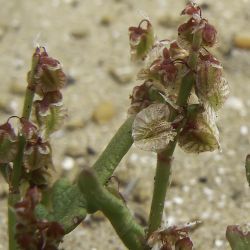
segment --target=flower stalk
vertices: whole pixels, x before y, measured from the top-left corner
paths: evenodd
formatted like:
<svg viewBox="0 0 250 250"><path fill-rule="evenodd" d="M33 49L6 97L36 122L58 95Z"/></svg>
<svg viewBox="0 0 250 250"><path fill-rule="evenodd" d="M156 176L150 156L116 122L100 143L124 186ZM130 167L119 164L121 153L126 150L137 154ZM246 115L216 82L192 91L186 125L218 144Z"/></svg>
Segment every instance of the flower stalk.
<svg viewBox="0 0 250 250"><path fill-rule="evenodd" d="M13 162L13 170L10 182L10 187L8 197L8 226L9 246L9 250L14 250L18 249L15 237L16 228L16 217L15 213L13 209L14 205L20 200L20 193L19 189L21 174L22 176L23 159L24 149L26 141L23 135L19 134L18 147L18 151L15 159ZM31 69L28 81L28 85L26 89L25 97L22 114L22 117L28 120L30 116L34 97L34 90L29 86L34 84L34 77L38 63L38 59L36 55L33 56Z"/></svg>
<svg viewBox="0 0 250 250"><path fill-rule="evenodd" d="M155 177L154 182L154 189L149 218L148 235L149 236L156 230L161 226L162 217L164 208L164 204L167 190L170 184L171 171L172 159L174 151L176 146L178 134L173 141L169 143L168 148L164 151L157 154L157 164ZM184 108L187 104L187 102L194 84L194 77L193 73L196 69L198 54L201 42L201 34L199 31L194 34L192 47L188 61L189 66L191 71L183 78L177 100L177 105ZM175 119L178 113L173 109L169 119L171 122ZM177 130L180 131L181 127Z"/></svg>

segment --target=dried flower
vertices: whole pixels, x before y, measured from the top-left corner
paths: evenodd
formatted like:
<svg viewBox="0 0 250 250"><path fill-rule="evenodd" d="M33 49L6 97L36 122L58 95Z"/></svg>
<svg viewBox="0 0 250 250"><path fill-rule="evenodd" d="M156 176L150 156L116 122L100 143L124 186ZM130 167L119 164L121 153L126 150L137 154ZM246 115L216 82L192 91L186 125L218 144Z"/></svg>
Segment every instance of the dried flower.
<svg viewBox="0 0 250 250"><path fill-rule="evenodd" d="M37 123L39 124L40 128L41 131L44 138L48 138L51 134L59 129L62 125L66 116L66 112L64 108L63 109L62 97L61 93L58 91L54 91L56 92L50 92L46 93L42 100L38 100L34 102L34 106Z"/></svg>
<svg viewBox="0 0 250 250"><path fill-rule="evenodd" d="M64 234L64 230L60 224L54 221L50 222L45 220L41 220L37 219L35 212L36 205L41 201L41 193L36 186L28 190L23 200L17 203L14 208L16 212L17 217L16 234L16 238L20 248L26 250L33 250L37 249L50 250L57 250L60 242Z"/></svg>
<svg viewBox="0 0 250 250"><path fill-rule="evenodd" d="M201 15L201 10L199 6L195 3L191 1L186 5L185 9L181 12L181 15L191 15L189 16L197 15Z"/></svg>
<svg viewBox="0 0 250 250"><path fill-rule="evenodd" d="M14 130L9 122L7 122L1 125L0 126L0 163L8 163L13 161L16 155L17 151L17 137L14 131Z"/></svg>
<svg viewBox="0 0 250 250"><path fill-rule="evenodd" d="M149 51L152 47L154 42L154 36L152 26L149 20L143 19L145 20L142 20L138 26L139 27L130 27L129 30L129 37L131 52L131 59L134 60L144 60L147 55ZM143 23L146 23L146 28L142 28Z"/></svg>
<svg viewBox="0 0 250 250"><path fill-rule="evenodd" d="M31 86L29 87L35 88L35 92L39 95L43 96L42 95L48 92L61 90L60 89L65 85L66 79L66 77L62 69L61 65L59 61L49 56L46 51L44 47L38 47L33 57L34 57L38 58L38 62L34 77L35 81L34 84L30 79L30 71L28 74L28 81Z"/></svg>
<svg viewBox="0 0 250 250"><path fill-rule="evenodd" d="M214 26L208 23L207 19L202 18L201 11L200 7L194 3L192 2L188 4L187 4L186 8L182 11L182 15L186 14L192 17L185 23L180 25L178 29L178 43L182 48L187 49L191 48L194 33L198 31L199 30L201 30L202 36L202 46L205 46L212 47L216 44L217 38L217 32Z"/></svg>
<svg viewBox="0 0 250 250"><path fill-rule="evenodd" d="M192 250L193 248L193 244L189 236L189 231L200 223L199 221L194 221L196 222L189 223L182 225L177 225L171 226L165 229L160 229L152 233L149 238L147 243L151 248L152 246L152 250L174 250L172 249L179 250Z"/></svg>
<svg viewBox="0 0 250 250"><path fill-rule="evenodd" d="M203 29L202 28L202 33L203 45L205 46L212 47L216 44L217 40L217 32L214 26L208 23L205 23L205 25Z"/></svg>
<svg viewBox="0 0 250 250"><path fill-rule="evenodd" d="M51 153L51 147L49 143L48 142L44 142L41 137L36 137L27 142L24 153L24 166L27 172L33 171L39 169L44 169L53 168L52 158Z"/></svg>
<svg viewBox="0 0 250 250"><path fill-rule="evenodd" d="M142 84L142 85L134 87L132 94L130 97L131 99L131 105L128 111L129 114L131 115L136 114L139 112L143 109L150 105L149 90L150 87L148 83L147 83Z"/></svg>
<svg viewBox="0 0 250 250"><path fill-rule="evenodd" d="M213 151L220 148L219 139L219 132L217 127L215 123L215 114L213 110L209 107L205 107L205 111L201 112L198 112L190 117L188 119L184 127L180 133L178 137L178 142L180 147L184 150L189 153L198 153L210 151Z"/></svg>
<svg viewBox="0 0 250 250"><path fill-rule="evenodd" d="M196 77L197 75L196 84L196 93L202 103L207 103L216 111L221 108L227 98L229 94L229 90L228 83L222 75L223 73L223 69L220 63L216 58L209 54L204 55L200 54L200 60L199 62Z"/></svg>

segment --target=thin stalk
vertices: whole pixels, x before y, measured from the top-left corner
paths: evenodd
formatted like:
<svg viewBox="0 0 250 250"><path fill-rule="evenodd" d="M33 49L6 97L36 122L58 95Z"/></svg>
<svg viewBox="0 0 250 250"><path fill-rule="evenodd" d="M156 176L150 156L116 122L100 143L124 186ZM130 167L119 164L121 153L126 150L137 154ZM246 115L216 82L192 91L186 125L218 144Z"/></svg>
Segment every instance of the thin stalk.
<svg viewBox="0 0 250 250"><path fill-rule="evenodd" d="M134 116L130 116L123 124L116 133L113 137L110 142L105 149L93 166L93 167L97 174L98 178L101 183L105 184L107 181L112 175L115 169L120 162L123 157L128 151L133 143L132 132L132 125L134 120Z"/></svg>
<svg viewBox="0 0 250 250"><path fill-rule="evenodd" d="M178 134L181 128L180 126L177 130L177 135L174 140L168 146L166 150L162 152L157 155L157 164L155 178L153 195L149 219L148 236L149 236L161 226L162 217L164 208L164 204L167 190L170 183L171 169L171 164L174 151L176 146ZM176 104L182 107L186 106L189 97L195 81L194 74L193 72L195 72L197 63L198 55L201 43L201 37L200 30L194 34L192 47L188 61L188 64L191 70L182 80L182 81ZM173 121L177 115L177 111L173 110L169 119L169 121Z"/></svg>
<svg viewBox="0 0 250 250"><path fill-rule="evenodd" d="M13 210L14 205L20 200L20 190L19 192L20 181L23 169L22 170L23 164L23 157L24 149L26 142L24 137L19 133L18 142L18 150L17 155L13 163L13 169L10 184L8 198L8 226L9 246L9 250L17 250L18 248L15 238L15 233L16 219L15 214ZM34 92L30 86L34 84L34 77L38 62L38 58L35 54L32 59L32 64L27 87L25 97L23 108L22 117L28 120L30 116L33 101L34 97Z"/></svg>
<svg viewBox="0 0 250 250"><path fill-rule="evenodd" d="M100 182L92 169L85 169L81 174L79 180L79 185L80 189L83 193L87 201L87 208L89 212L97 209L103 212L105 216L109 219L116 232L127 248L131 250L142 250L144 246L144 231L142 227L136 223L133 217L123 201L112 194L104 188L101 182Z"/></svg>

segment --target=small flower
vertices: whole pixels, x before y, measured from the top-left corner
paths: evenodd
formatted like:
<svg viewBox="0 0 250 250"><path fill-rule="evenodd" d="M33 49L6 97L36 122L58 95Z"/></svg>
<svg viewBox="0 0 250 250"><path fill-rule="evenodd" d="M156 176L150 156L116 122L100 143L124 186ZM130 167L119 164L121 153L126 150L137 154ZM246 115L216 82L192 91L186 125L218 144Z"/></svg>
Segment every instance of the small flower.
<svg viewBox="0 0 250 250"><path fill-rule="evenodd" d="M171 249L180 250L192 250L193 248L193 244L189 236L189 231L200 223L199 221L194 221L196 222L189 223L182 225L176 225L170 226L165 229L160 229L152 233L149 238L147 244L154 250L173 250Z"/></svg>
<svg viewBox="0 0 250 250"><path fill-rule="evenodd" d="M197 6L191 3L191 4L187 5L186 9L184 9L183 14L187 14L191 16L191 17L187 22L180 25L178 29L178 43L182 48L186 49L190 49L192 44L193 38L194 33L200 30L202 34L202 46L212 47L216 44L217 38L217 32L214 26L208 23L207 19L202 18L200 8Z"/></svg>
<svg viewBox="0 0 250 250"><path fill-rule="evenodd" d="M170 50L170 55L173 60L183 60L187 59L187 58L189 54L189 52L188 51L184 49L179 46L177 41L175 40L171 42L170 45L169 52Z"/></svg>
<svg viewBox="0 0 250 250"><path fill-rule="evenodd" d="M35 58L38 58L37 68L36 68L34 77L35 81L35 83L32 82L30 72L28 75L28 81L31 86L29 87L35 88L35 91L37 94L42 96L45 93L53 91L57 91L61 89L65 84L66 80L66 77L62 69L61 65L59 61L49 56L46 51L44 47L38 47L34 55Z"/></svg>
<svg viewBox="0 0 250 250"><path fill-rule="evenodd" d="M130 27L129 30L129 37L131 52L131 56L132 60L144 60L147 55L149 51L152 47L154 43L154 36L152 26L149 20L143 19L140 23L138 27ZM142 28L142 23L146 23L146 28Z"/></svg>
<svg viewBox="0 0 250 250"><path fill-rule="evenodd" d="M134 141L135 145L139 148L148 151L159 152L165 149L170 141L172 141L176 135L176 133L172 126L170 122L168 122L169 117L170 113L168 106L165 104L151 104L150 106L144 109L136 115L133 125L132 130L132 134Z"/></svg>
<svg viewBox="0 0 250 250"><path fill-rule="evenodd" d="M209 107L204 107L205 110L202 112L198 112L189 117L178 137L178 142L180 147L185 151L189 153L198 153L210 151L213 151L220 148L219 139L219 132L215 122L216 117L214 111Z"/></svg>
<svg viewBox="0 0 250 250"><path fill-rule="evenodd" d="M66 110L63 108L62 97L61 93L58 91L53 91L55 92L50 92L46 93L42 100L38 100L34 102L34 109L37 122L39 124L40 128L41 131L44 138L48 138L51 134L59 129L62 125L66 116Z"/></svg>
<svg viewBox="0 0 250 250"><path fill-rule="evenodd" d="M24 118L22 118L20 119L21 127L21 131L22 135L24 135L26 139L27 140L32 139L36 134L37 136L38 130L38 129L36 125L30 121Z"/></svg>
<svg viewBox="0 0 250 250"><path fill-rule="evenodd" d="M48 250L57 250L60 242L65 232L63 228L60 224L55 221L39 220L36 216L35 209L42 197L40 192L37 187L32 187L34 188L29 188L23 200L17 203L14 208L16 213L17 220L16 229L16 234L15 236L20 249L25 250L41 249Z"/></svg>
<svg viewBox="0 0 250 250"><path fill-rule="evenodd" d="M27 172L33 171L39 169L46 169L53 168L53 166L51 154L51 147L49 143L48 142L44 142L41 137L34 137L33 139L29 140L26 144L25 150L24 153L24 166Z"/></svg>
<svg viewBox="0 0 250 250"><path fill-rule="evenodd" d="M181 12L181 15L191 15L189 16L197 15L201 15L201 10L199 6L195 3L191 1L186 5L185 9Z"/></svg>
<svg viewBox="0 0 250 250"><path fill-rule="evenodd" d="M203 29L202 30L202 37L204 46L212 47L216 44L217 40L217 32L214 26L209 24L210 23L205 23L205 25Z"/></svg>
<svg viewBox="0 0 250 250"><path fill-rule="evenodd" d="M200 20L198 20L192 17L186 22L182 24L178 27L178 38L177 40L178 44L181 48L189 50L191 47L193 39L194 30L195 30L199 27L200 23Z"/></svg>
<svg viewBox="0 0 250 250"><path fill-rule="evenodd" d="M196 93L198 97L202 103L207 103L216 111L220 109L229 95L229 87L227 82L223 76L223 69L220 63L216 58L209 54L204 55L200 54L200 60L198 66L196 77Z"/></svg>
<svg viewBox="0 0 250 250"><path fill-rule="evenodd" d="M145 83L141 85L134 87L132 94L130 97L131 101L131 103L130 107L128 111L128 114L132 115L138 113L145 108L150 105L151 101L149 97L149 91L150 87L149 83Z"/></svg>
<svg viewBox="0 0 250 250"><path fill-rule="evenodd" d="M7 163L11 162L15 159L17 152L18 148L17 141L17 137L13 128L9 122L3 123L5 124L0 125L0 163Z"/></svg>
<svg viewBox="0 0 250 250"><path fill-rule="evenodd" d="M162 51L162 53L157 59L153 61L149 67L140 71L138 75L138 79L143 80L147 80L160 83L161 84L165 87L173 86L177 77L178 71L178 69L170 56L170 52L168 48L165 47Z"/></svg>

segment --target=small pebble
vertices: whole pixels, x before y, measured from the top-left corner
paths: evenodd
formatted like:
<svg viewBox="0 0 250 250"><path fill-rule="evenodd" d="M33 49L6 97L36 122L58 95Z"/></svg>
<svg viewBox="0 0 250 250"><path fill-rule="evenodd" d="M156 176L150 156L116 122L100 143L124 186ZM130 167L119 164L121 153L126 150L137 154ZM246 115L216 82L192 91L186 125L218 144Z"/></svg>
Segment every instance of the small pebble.
<svg viewBox="0 0 250 250"><path fill-rule="evenodd" d="M17 102L18 101L12 100L11 100L9 104L9 106L12 111L12 113L16 113L18 110L19 106Z"/></svg>
<svg viewBox="0 0 250 250"><path fill-rule="evenodd" d="M123 84L130 83L133 78L134 75L131 67L122 67L118 68L110 68L108 72L110 76L111 76L113 80L119 84Z"/></svg>
<svg viewBox="0 0 250 250"><path fill-rule="evenodd" d="M244 105L241 99L237 97L233 96L232 96L228 98L225 104L228 107L236 110L240 110L244 108Z"/></svg>
<svg viewBox="0 0 250 250"><path fill-rule="evenodd" d="M198 181L201 183L207 183L207 177L199 177Z"/></svg>
<svg viewBox="0 0 250 250"><path fill-rule="evenodd" d="M74 166L75 164L74 159L71 157L67 157L69 156L65 157L62 163L62 168L67 171L71 170Z"/></svg>
<svg viewBox="0 0 250 250"><path fill-rule="evenodd" d="M75 144L71 144L73 145L69 145L66 149L65 152L65 156L66 155L70 157L75 158L81 157L83 156L83 152L81 146Z"/></svg>
<svg viewBox="0 0 250 250"><path fill-rule="evenodd" d="M96 123L101 124L106 123L111 120L114 116L116 112L116 110L112 102L108 102L108 101L100 104L96 107L93 113L93 119Z"/></svg>
<svg viewBox="0 0 250 250"><path fill-rule="evenodd" d="M71 33L70 33L73 38L77 40L85 39L89 34L89 30L88 30L84 28L80 28L78 29L72 30Z"/></svg>
<svg viewBox="0 0 250 250"><path fill-rule="evenodd" d="M105 15L103 16L102 16L100 20L100 24L103 26L108 26L112 23L114 18L112 17L114 16L109 15Z"/></svg>
<svg viewBox="0 0 250 250"><path fill-rule="evenodd" d="M248 132L248 127L244 125L243 124L240 128L240 134L244 136L245 135L247 135L249 131Z"/></svg>
<svg viewBox="0 0 250 250"><path fill-rule="evenodd" d="M88 146L87 149L86 149L88 154L91 155L96 155L96 152L92 147Z"/></svg>
<svg viewBox="0 0 250 250"><path fill-rule="evenodd" d="M220 247L224 245L224 241L222 240L217 239L216 241L215 239L215 245L216 247Z"/></svg>
<svg viewBox="0 0 250 250"><path fill-rule="evenodd" d="M236 34L233 39L234 46L238 48L245 49L250 49L250 34Z"/></svg>
<svg viewBox="0 0 250 250"><path fill-rule="evenodd" d="M226 107L234 110L239 112L242 116L245 116L247 111L246 110L245 106L243 102L240 98L233 96L232 96L228 98L225 104Z"/></svg>
<svg viewBox="0 0 250 250"><path fill-rule="evenodd" d="M184 199L178 196L177 196L173 198L173 203L177 204L175 205L179 205L183 204L184 201L182 200Z"/></svg>
<svg viewBox="0 0 250 250"><path fill-rule="evenodd" d="M78 129L82 129L86 124L85 123L81 117L76 117L74 118L69 120L66 125L65 128L69 131L73 131Z"/></svg>

